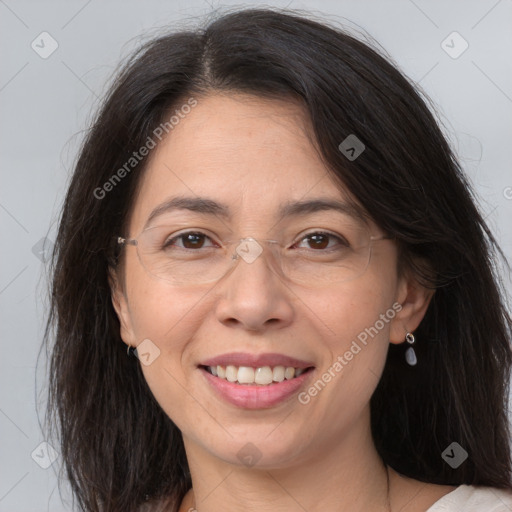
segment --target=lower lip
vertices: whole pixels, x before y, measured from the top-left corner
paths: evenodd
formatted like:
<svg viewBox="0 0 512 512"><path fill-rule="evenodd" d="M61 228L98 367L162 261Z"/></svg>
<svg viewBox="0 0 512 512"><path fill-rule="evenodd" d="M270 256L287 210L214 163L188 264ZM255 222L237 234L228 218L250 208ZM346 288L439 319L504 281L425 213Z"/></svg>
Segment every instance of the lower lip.
<svg viewBox="0 0 512 512"><path fill-rule="evenodd" d="M204 368L199 368L207 381L222 398L235 406L247 409L263 409L273 407L289 398L299 391L299 390L310 377L314 370L313 368L295 378L268 385L244 385L233 383L215 376L210 373Z"/></svg>

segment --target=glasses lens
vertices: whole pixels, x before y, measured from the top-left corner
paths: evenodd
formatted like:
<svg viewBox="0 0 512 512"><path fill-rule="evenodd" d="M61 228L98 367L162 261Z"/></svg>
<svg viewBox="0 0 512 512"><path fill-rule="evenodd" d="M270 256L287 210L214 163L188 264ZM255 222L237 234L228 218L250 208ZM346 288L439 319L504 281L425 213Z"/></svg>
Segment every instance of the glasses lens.
<svg viewBox="0 0 512 512"><path fill-rule="evenodd" d="M336 231L314 231L308 234L292 249L280 249L280 264L283 272L291 281L310 286L320 286L352 280L364 273L368 265L370 257L370 233L366 226L353 222L337 226Z"/></svg>
<svg viewBox="0 0 512 512"><path fill-rule="evenodd" d="M212 241L210 237L203 232L195 231L182 232L175 236L176 228L172 226L157 226L145 230L138 239L137 248L139 259L148 272L154 276L171 282L177 285L183 284L206 283L218 280L228 271L233 262L227 247L220 247Z"/></svg>
<svg viewBox="0 0 512 512"><path fill-rule="evenodd" d="M137 250L141 263L150 274L178 285L196 284L213 282L225 276L236 262L254 263L261 257L268 258L271 270L290 281L313 287L351 280L363 274L369 263L371 248L371 240L369 231L365 225L351 220L344 223L337 223L332 230L311 230L295 241L258 241L251 238L242 239L237 242L226 241L219 244L203 231L189 231L176 234L176 228L171 226L159 226L146 229L138 239ZM267 255L263 255L265 244L271 250Z"/></svg>

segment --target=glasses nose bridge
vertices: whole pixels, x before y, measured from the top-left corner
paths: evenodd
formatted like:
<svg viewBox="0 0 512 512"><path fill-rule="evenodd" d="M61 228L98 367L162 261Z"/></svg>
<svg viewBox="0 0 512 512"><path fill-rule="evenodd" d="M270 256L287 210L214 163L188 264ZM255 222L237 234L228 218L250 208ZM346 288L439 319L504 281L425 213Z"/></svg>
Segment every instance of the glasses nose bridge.
<svg viewBox="0 0 512 512"><path fill-rule="evenodd" d="M231 259L237 264L241 260L248 264L251 264L261 257L266 248L267 263L272 267L279 266L279 260L276 249L280 248L278 240L250 237L244 237L235 242L235 247L232 253Z"/></svg>

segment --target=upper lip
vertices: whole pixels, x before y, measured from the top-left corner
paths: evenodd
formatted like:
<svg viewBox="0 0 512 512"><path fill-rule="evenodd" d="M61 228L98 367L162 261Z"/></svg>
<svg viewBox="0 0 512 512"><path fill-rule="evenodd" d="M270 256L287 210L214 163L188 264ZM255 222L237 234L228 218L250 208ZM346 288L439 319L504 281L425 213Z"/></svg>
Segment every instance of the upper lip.
<svg viewBox="0 0 512 512"><path fill-rule="evenodd" d="M200 366L226 366L231 365L239 367L243 366L257 368L267 366L274 367L279 366L299 368L306 368L314 366L312 363L292 357L276 353L254 354L237 352L220 355L207 360L201 363Z"/></svg>

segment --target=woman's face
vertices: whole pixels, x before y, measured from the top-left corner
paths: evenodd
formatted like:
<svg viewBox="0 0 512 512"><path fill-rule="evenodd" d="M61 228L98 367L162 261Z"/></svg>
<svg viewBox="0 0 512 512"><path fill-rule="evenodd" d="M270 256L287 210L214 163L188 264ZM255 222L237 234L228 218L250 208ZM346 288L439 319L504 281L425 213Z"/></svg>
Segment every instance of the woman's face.
<svg viewBox="0 0 512 512"><path fill-rule="evenodd" d="M183 433L187 451L233 463L277 468L299 463L328 450L343 438L356 442L369 434L369 401L381 375L389 342L403 342L406 330L412 331L420 321L428 300L409 282L397 276L397 251L392 239L374 242L368 267L360 276L350 280L316 280L312 274L308 282L293 282L269 267L273 254L265 243L239 246L242 251L250 251L254 261L240 256L230 272L215 282L200 283L215 258L211 252L222 251L222 240L247 238L286 240L289 252L293 241L308 252L329 250L337 241L321 235L309 240L306 233L342 231L347 223L354 229L362 228L362 220L350 212L308 209L282 217L278 213L283 205L322 199L346 203L349 195L333 183L309 140L304 113L297 104L242 95L211 95L200 99L154 151L139 189L126 235L137 238L153 212L149 226L167 227L169 234L188 230L206 232L208 237L175 240L180 257L191 258L190 251L209 251L210 264L195 259L193 281L181 285L154 276L138 259L136 246L125 246L123 288L115 288L114 301L120 320L123 341L137 347L144 376L158 403ZM281 366L311 368L298 377L271 384L240 384L210 374L206 368L213 358L221 366L235 366L227 371L230 380L283 380ZM225 207L225 214L158 208L177 197L208 199ZM369 225L372 236L383 235L375 225ZM172 272L160 261L159 272Z"/></svg>

